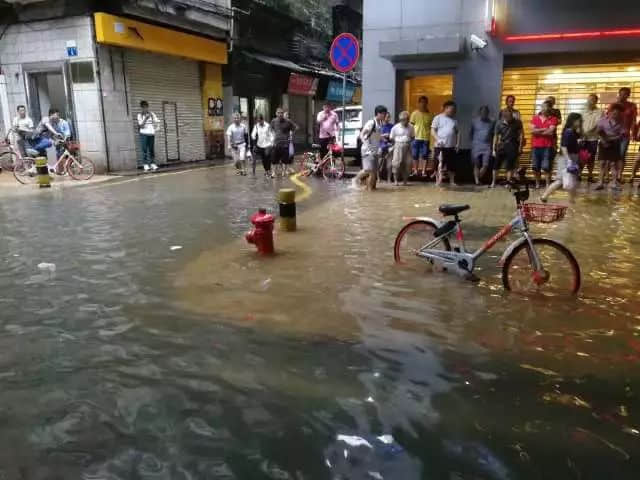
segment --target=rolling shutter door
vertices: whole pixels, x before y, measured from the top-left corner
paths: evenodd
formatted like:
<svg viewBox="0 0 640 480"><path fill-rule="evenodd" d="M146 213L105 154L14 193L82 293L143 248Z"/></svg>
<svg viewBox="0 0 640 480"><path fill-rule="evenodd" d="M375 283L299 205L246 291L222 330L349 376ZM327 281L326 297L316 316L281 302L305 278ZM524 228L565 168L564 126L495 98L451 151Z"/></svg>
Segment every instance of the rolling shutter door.
<svg viewBox="0 0 640 480"><path fill-rule="evenodd" d="M530 121L534 113L538 112L543 101L549 96L556 97L556 106L562 113L563 122L571 112L583 112L588 95L595 92L600 98L599 108L606 110L609 104L614 102L620 87L627 86L632 90L630 101L637 103L640 101L640 64L599 64L597 65L538 67L504 69L503 77L502 105L507 95L512 94L516 96L516 108L520 111L527 141L525 151L520 158L520 164L527 167L530 173L531 158L530 149L531 144ZM628 150L625 165L625 174L630 175L638 150L638 142L632 142ZM560 138L562 126L558 127L558 135ZM599 172L599 166L597 161L595 171Z"/></svg>
<svg viewBox="0 0 640 480"><path fill-rule="evenodd" d="M140 110L139 103L143 100L149 102L150 108L158 117L160 125L156 134L156 159L158 163L177 161L193 161L205 159L204 132L201 92L200 71L198 62L171 56L153 54L134 50L125 50L127 80L129 84L129 102L135 130L137 134L136 116ZM136 142L137 156L141 159L140 144Z"/></svg>

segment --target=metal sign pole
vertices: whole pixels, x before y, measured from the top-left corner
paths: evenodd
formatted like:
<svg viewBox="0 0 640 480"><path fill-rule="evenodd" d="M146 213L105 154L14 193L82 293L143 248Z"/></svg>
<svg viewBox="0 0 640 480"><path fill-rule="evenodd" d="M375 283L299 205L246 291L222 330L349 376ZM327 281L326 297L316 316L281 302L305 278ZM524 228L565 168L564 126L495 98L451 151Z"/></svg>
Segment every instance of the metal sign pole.
<svg viewBox="0 0 640 480"><path fill-rule="evenodd" d="M342 143L341 156L342 163L344 166L345 144L345 140L346 118L346 73L343 73L342 96L342 117L341 145Z"/></svg>

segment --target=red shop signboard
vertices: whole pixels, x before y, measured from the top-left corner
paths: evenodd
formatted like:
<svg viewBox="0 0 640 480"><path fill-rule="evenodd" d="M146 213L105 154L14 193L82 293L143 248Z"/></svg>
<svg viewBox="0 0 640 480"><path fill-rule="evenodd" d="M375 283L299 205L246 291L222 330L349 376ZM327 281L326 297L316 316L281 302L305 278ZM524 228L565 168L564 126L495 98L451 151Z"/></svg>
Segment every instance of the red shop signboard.
<svg viewBox="0 0 640 480"><path fill-rule="evenodd" d="M316 78L305 75L295 73L291 73L290 76L288 86L288 93L293 95L314 96L316 93L318 85L318 79Z"/></svg>

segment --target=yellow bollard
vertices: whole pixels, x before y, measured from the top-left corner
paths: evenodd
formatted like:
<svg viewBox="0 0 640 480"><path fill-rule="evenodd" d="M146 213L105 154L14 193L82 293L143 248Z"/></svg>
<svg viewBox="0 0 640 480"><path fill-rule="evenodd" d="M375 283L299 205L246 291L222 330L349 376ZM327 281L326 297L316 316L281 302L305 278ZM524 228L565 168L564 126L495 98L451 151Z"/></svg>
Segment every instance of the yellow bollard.
<svg viewBox="0 0 640 480"><path fill-rule="evenodd" d="M37 179L37 183L40 188L47 188L51 187L49 170L46 157L37 157L35 160L36 170L38 175Z"/></svg>
<svg viewBox="0 0 640 480"><path fill-rule="evenodd" d="M297 227L296 220L296 214L295 191L294 189L280 189L278 193L279 213L280 220L279 221L281 230L288 231L295 231Z"/></svg>

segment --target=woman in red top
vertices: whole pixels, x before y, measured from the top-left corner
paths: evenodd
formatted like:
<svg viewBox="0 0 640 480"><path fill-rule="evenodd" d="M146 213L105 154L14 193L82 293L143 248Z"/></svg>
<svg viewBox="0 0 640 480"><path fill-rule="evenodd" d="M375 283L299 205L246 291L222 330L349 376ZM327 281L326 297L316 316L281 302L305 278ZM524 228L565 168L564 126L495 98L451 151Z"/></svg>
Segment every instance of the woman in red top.
<svg viewBox="0 0 640 480"><path fill-rule="evenodd" d="M548 101L544 101L540 113L532 118L531 124L532 140L532 168L535 176L536 188L540 187L541 172L543 172L545 177L545 187L549 186L552 162L555 149L556 131L558 123L557 117L552 114L552 104Z"/></svg>

